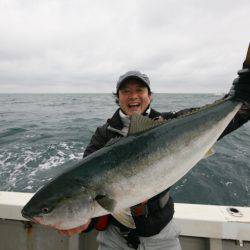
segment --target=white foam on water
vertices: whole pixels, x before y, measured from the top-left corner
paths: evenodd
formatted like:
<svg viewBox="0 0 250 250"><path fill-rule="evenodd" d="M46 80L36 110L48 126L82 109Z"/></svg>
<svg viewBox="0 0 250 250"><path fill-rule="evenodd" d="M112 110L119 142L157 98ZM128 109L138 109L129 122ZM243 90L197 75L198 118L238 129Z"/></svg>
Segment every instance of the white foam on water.
<svg viewBox="0 0 250 250"><path fill-rule="evenodd" d="M32 190L33 187L32 186L28 186L23 189L25 190Z"/></svg>
<svg viewBox="0 0 250 250"><path fill-rule="evenodd" d="M65 142L62 142L58 145L67 150L70 150L70 146Z"/></svg>
<svg viewBox="0 0 250 250"><path fill-rule="evenodd" d="M65 162L65 158L63 157L57 156L53 156L51 157L47 160L46 161L46 162L39 164L38 169L41 170L47 170L62 164Z"/></svg>
<svg viewBox="0 0 250 250"><path fill-rule="evenodd" d="M76 154L70 154L69 156L69 160L72 160L77 159L78 160L82 158L83 156L83 154L82 153L78 153Z"/></svg>
<svg viewBox="0 0 250 250"><path fill-rule="evenodd" d="M59 150L58 150L57 154L61 157L65 156L66 155L63 151Z"/></svg>
<svg viewBox="0 0 250 250"><path fill-rule="evenodd" d="M31 177L36 176L36 174L38 171L37 167L36 169L35 169L28 175L29 179Z"/></svg>

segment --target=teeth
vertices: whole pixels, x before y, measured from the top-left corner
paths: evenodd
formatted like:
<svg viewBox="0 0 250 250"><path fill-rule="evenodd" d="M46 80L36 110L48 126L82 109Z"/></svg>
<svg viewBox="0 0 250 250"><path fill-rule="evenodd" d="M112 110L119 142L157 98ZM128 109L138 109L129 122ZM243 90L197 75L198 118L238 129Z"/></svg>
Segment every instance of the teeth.
<svg viewBox="0 0 250 250"><path fill-rule="evenodd" d="M139 104L129 104L130 107L135 107L139 106Z"/></svg>

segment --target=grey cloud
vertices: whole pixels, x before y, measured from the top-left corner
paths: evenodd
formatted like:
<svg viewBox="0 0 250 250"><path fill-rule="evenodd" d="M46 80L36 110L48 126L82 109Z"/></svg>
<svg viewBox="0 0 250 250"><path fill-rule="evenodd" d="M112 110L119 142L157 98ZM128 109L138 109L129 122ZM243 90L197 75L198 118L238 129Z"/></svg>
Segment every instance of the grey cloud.
<svg viewBox="0 0 250 250"><path fill-rule="evenodd" d="M146 1L119 1L111 0L107 2L95 0L81 1L74 0L70 2L55 0L33 1L15 1L0 3L0 73L0 92L18 92L22 91L45 92L65 91L74 92L110 92L114 90L114 85L117 78L127 70L138 69L148 74L155 87L155 92L188 92L195 90L202 92L227 91L237 71L241 66L249 40L249 0L242 0L240 3L232 0L212 1L207 2L195 0L178 2L172 0Z"/></svg>

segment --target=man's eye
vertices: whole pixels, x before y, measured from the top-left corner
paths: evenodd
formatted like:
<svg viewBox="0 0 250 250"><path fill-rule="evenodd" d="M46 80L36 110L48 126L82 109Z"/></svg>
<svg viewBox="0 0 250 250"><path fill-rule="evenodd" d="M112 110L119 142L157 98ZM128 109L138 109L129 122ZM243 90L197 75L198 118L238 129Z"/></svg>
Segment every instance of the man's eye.
<svg viewBox="0 0 250 250"><path fill-rule="evenodd" d="M128 90L123 90L122 92L125 94L129 94L131 92Z"/></svg>
<svg viewBox="0 0 250 250"><path fill-rule="evenodd" d="M144 89L142 88L138 89L137 88L137 92L141 92L140 93L144 91Z"/></svg>

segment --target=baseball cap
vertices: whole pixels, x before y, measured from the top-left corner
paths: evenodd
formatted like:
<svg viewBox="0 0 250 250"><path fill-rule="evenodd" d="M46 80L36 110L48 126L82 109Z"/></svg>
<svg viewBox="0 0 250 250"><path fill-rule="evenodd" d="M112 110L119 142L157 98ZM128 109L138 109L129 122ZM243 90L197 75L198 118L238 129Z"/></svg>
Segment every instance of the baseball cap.
<svg viewBox="0 0 250 250"><path fill-rule="evenodd" d="M150 90L150 82L148 76L145 74L140 73L142 72L136 71L129 71L127 72L123 75L120 76L116 86L117 93L118 91L119 90L121 86L124 82L125 81L129 79L137 79L144 83Z"/></svg>

